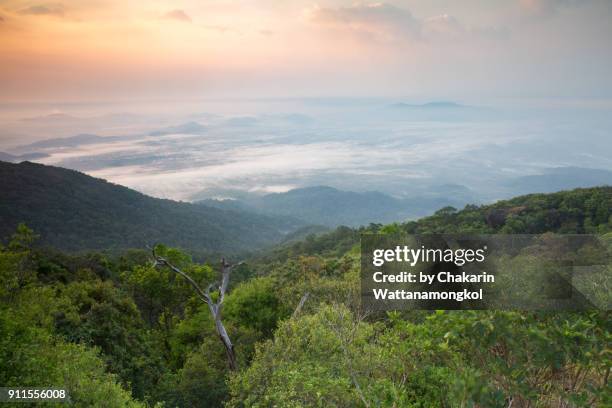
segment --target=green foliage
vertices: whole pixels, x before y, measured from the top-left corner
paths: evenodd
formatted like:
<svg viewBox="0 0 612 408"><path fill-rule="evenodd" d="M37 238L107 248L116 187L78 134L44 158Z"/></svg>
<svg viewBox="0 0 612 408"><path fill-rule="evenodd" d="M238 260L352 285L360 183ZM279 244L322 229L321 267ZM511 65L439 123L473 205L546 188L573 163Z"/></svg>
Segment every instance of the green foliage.
<svg viewBox="0 0 612 408"><path fill-rule="evenodd" d="M165 406L176 407L221 407L227 396L226 376L227 370L224 353L220 346L217 338L206 337L200 347L185 353L185 361L181 368L173 372L168 372L155 389L156 395L156 400L163 401Z"/></svg>
<svg viewBox="0 0 612 408"><path fill-rule="evenodd" d="M0 162L0 183L2 190L0 197L0 237L5 237L12 233L20 222L25 222L41 236L42 243L66 251L93 250L115 251L130 248L142 248L158 241L189 249L200 254L208 254L220 251L225 253L255 249L280 241L283 235L282 231L293 228L296 221L239 211L229 210L153 198L124 187L71 170L25 162L18 164Z"/></svg>
<svg viewBox="0 0 612 408"><path fill-rule="evenodd" d="M228 298L224 307L224 316L233 323L242 326L253 329L260 333L262 337L269 337L275 328L278 321L288 315L288 311L282 309L282 304L277 295L273 280L267 276L260 278L256 278L246 282L235 288Z"/></svg>
<svg viewBox="0 0 612 408"><path fill-rule="evenodd" d="M348 251L355 245L359 243L360 233L365 231L365 229L357 229L341 226L331 232L316 236L311 234L303 241L287 244L271 250L260 257L260 261L266 264L274 262L282 262L288 259L301 256L320 255L334 257L339 257Z"/></svg>
<svg viewBox="0 0 612 408"><path fill-rule="evenodd" d="M0 382L5 386L61 387L66 389L74 407L138 407L144 405L132 400L130 394L117 383L116 377L106 372L104 363L95 349L82 345L63 342L41 329L36 328L4 311L0 313L0 359L2 363L0 371Z"/></svg>
<svg viewBox="0 0 612 408"><path fill-rule="evenodd" d="M143 405L133 400L129 392L119 384L117 377L107 371L107 365L96 349L84 344L69 343L53 330L53 321L52 312L60 307L63 302L51 287L41 287L37 281L34 266L35 262L30 246L34 237L29 229L21 226L10 244L0 252L0 274L8 279L9 285L0 302L0 383L6 386L60 387L68 390L73 406L80 407L98 406L103 407L135 407Z"/></svg>
<svg viewBox="0 0 612 408"><path fill-rule="evenodd" d="M117 374L126 386L130 385L135 396L141 398L145 397L147 387L156 382L161 368L161 361L151 353L151 341L149 334L145 329L139 312L131 298L114 287L111 282L96 281L87 282L75 282L57 289L57 295L61 297L61 305L54 314L55 332L70 342L95 346L100 349L106 361L108 370Z"/></svg>
<svg viewBox="0 0 612 408"><path fill-rule="evenodd" d="M610 319L606 313L531 313L483 311L475 312L436 312L418 324L395 318L388 326L365 322L354 318L346 308L338 306L323 306L316 314L283 322L273 338L260 346L250 367L232 378L230 384L231 398L229 406L396 406L409 407L472 406L505 407L512 400L520 406L554 406L559 400L571 402L572 406L592 406L604 402L610 396L606 380L610 367Z"/></svg>
<svg viewBox="0 0 612 408"><path fill-rule="evenodd" d="M432 312L422 311L379 313L363 316L359 305L359 236L364 233L398 233L464 232L483 233L597 233L608 248L612 248L612 189L594 188L552 194L524 196L486 206L446 207L421 220L383 226L375 223L358 229L342 227L328 233L285 244L254 259L234 270L222 312L222 320L234 344L240 370L230 373L224 348L219 340L210 312L188 283L167 268L153 268L148 250L129 250L117 256L113 252L69 254L50 249L32 249L35 233L21 225L7 244L0 248L0 385L67 387L75 406L115 407L163 404L167 407L318 407L506 407L609 406L612 399L609 386L611 329L609 312L551 313L484 311ZM140 210L128 213L136 219L148 211L160 218L175 204L142 202L129 191L82 181L72 194L84 200L100 199L99 193L118 194L119 206L110 206L104 220L90 219L86 210L84 229L114 217L120 223L126 202L139 202ZM198 264L185 252L160 245L155 250L191 276L203 289L220 278L215 265ZM187 231L183 239L198 245L205 241L222 245L225 238L199 235L215 234L215 228ZM529 251L538 251L537 245L511 261L525 272L535 268ZM60 188L48 214L63 215L67 189ZM52 232L74 244L80 227L71 224ZM103 247L118 237L102 230L98 238L89 229L87 240ZM155 236L141 230L129 231L135 225L128 223L113 234L142 234L148 239ZM590 261L600 255L586 248L578 255ZM310 295L299 312L293 313L304 294ZM44 185L33 194L49 193ZM606 295L603 280L597 293ZM192 210L175 210L186 217Z"/></svg>
<svg viewBox="0 0 612 408"><path fill-rule="evenodd" d="M173 323L171 317L175 315L181 315L185 304L188 300L193 298L193 302L197 302L194 296L193 290L189 283L166 268L155 268L147 258L145 265L136 264L129 270L124 271L121 275L121 279L135 300L144 318L150 327L158 327L167 331L171 329ZM206 287L214 278L214 274L210 266L194 264L188 255L176 249L159 246L155 249L159 255L164 257L187 273L199 283L201 287Z"/></svg>
<svg viewBox="0 0 612 408"><path fill-rule="evenodd" d="M550 194L535 194L518 197L482 207L467 206L460 212L450 208L441 209L432 216L416 221L405 223L404 230L409 233L512 233L535 234L546 232L573 233L604 233L610 231L609 218L612 211L612 187L596 187L598 188L579 189Z"/></svg>
<svg viewBox="0 0 612 408"><path fill-rule="evenodd" d="M30 248L36 237L31 229L23 224L19 224L16 231L12 236L6 248L0 244L0 299L15 296L18 291L30 283L36 278L31 268L30 255L31 251Z"/></svg>
<svg viewBox="0 0 612 408"><path fill-rule="evenodd" d="M301 293L312 293L302 318L283 321L272 339L260 344L249 367L231 378L229 406L316 406L489 407L524 406L546 407L559 406L605 406L611 399L608 381L611 363L609 350L611 321L609 313L571 313L481 312L391 313L383 320L378 314L365 321L354 317L359 308L350 301L358 297L358 260L350 249L357 243L359 233L394 233L402 230L411 233L469 232L474 233L539 233L550 231L565 233L606 233L601 240L610 241L612 189L595 188L545 195L530 195L484 207L468 206L460 211L445 207L430 217L400 225L373 225L357 230L345 228L279 249L263 258L262 268L273 266L269 274L279 282L286 303L296 305ZM530 268L529 253L521 258Z"/></svg>
<svg viewBox="0 0 612 408"><path fill-rule="evenodd" d="M395 223L387 225L373 224L358 228L340 227L328 233L310 236L301 242L285 244L273 249L258 257L258 261L267 265L306 255L318 255L328 257L340 257L359 243L361 233L384 233L405 232L411 234L444 233L480 233L484 234L501 233L539 234L543 232L604 234L612 230L612 187L596 187L549 194L535 194L518 197L483 206L469 205L459 211L452 207L446 207L439 210L431 216L399 224Z"/></svg>
<svg viewBox="0 0 612 408"><path fill-rule="evenodd" d="M229 407L254 406L272 406L295 407L306 406L321 407L358 405L359 399L351 382L348 365L342 350L343 344L332 328L332 324L337 324L343 333L348 330L349 320L339 319L337 314L329 308L323 308L319 313L296 320L289 320L282 323L272 340L267 341L258 348L251 366L231 379L232 398ZM354 335L359 339L359 346L363 347L367 342L368 333L367 326Z"/></svg>

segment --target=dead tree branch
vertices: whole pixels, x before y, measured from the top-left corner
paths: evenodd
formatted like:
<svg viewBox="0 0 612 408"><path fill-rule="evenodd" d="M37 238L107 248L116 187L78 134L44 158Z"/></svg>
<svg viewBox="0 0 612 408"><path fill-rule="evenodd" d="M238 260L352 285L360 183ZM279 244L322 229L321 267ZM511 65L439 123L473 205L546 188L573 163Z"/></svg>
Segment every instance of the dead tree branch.
<svg viewBox="0 0 612 408"><path fill-rule="evenodd" d="M300 313L304 305L308 299L310 295L310 293L309 292L305 292L295 309L292 315L292 318L296 318Z"/></svg>
<svg viewBox="0 0 612 408"><path fill-rule="evenodd" d="M208 305L209 309L214 320L217 333L225 349L230 370L237 370L237 362L234 347L221 319L221 315L223 303L229 284L230 277L232 269L243 263L233 264L226 263L225 257L221 261L221 269L222 277L220 285L210 284L205 291L186 273L171 263L165 258L158 255L155 251L155 246L151 249L154 260L154 267L166 267L182 277L191 285L201 300ZM219 295L216 302L212 299L211 290L216 286L218 286Z"/></svg>

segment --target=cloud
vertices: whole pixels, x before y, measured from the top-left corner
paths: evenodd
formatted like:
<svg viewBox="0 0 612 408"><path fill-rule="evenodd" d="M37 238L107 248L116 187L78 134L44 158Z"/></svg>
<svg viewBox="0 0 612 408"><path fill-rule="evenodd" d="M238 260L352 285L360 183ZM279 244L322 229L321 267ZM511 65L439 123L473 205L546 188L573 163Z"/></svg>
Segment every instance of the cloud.
<svg viewBox="0 0 612 408"><path fill-rule="evenodd" d="M164 14L163 18L183 22L192 22L192 21L191 17L182 10L178 9L174 9Z"/></svg>
<svg viewBox="0 0 612 408"><path fill-rule="evenodd" d="M35 5L19 10L20 14L30 15L45 16L65 17L65 7L61 4L57 4L41 4Z"/></svg>
<svg viewBox="0 0 612 408"><path fill-rule="evenodd" d="M455 18L447 14L443 14L425 19L422 23L422 32L427 36L450 36L464 34L466 30L460 22Z"/></svg>
<svg viewBox="0 0 612 408"><path fill-rule="evenodd" d="M414 37L418 36L421 28L421 21L413 17L410 11L389 4L381 3L376 4L356 5L338 8L321 8L316 6L308 12L311 21L315 23L349 28L354 31L367 33L377 37L396 38L399 36L404 36Z"/></svg>
<svg viewBox="0 0 612 408"><path fill-rule="evenodd" d="M507 36L507 30L494 27L466 27L457 19L453 16L445 13L426 18L420 18L412 15L409 10L385 3L376 3L337 8L321 8L316 6L306 13L311 21L316 24L331 26L338 29L346 29L359 34L365 34L373 39L387 41L407 40L416 41L424 41L446 39L472 38L499 39Z"/></svg>
<svg viewBox="0 0 612 408"><path fill-rule="evenodd" d="M330 8L323 8L315 7L313 15L313 19L321 22L327 22L347 24L363 23L378 24L394 24L398 26L408 26L415 23L416 21L408 10L384 3L377 3L365 5L356 5L334 9Z"/></svg>
<svg viewBox="0 0 612 408"><path fill-rule="evenodd" d="M5 20L3 16L1 14L0 16L0 23L4 22Z"/></svg>
<svg viewBox="0 0 612 408"><path fill-rule="evenodd" d="M519 4L521 11L528 16L537 18L548 17L557 13L561 9L568 6L577 5L585 1L581 2L574 0L519 0Z"/></svg>

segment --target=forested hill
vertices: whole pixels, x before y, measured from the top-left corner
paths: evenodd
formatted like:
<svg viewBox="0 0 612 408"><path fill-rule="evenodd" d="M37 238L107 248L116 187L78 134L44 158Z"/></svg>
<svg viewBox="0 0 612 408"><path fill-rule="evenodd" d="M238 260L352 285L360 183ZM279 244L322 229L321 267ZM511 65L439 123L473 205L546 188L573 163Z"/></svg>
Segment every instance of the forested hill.
<svg viewBox="0 0 612 408"><path fill-rule="evenodd" d="M283 260L296 255L318 255L340 256L360 241L360 233L381 231L390 232L396 231L414 234L441 233L465 233L488 234L500 233L521 234L535 234L549 232L576 234L589 233L593 234L609 232L612 225L612 186L585 188L546 194L535 194L525 195L483 206L469 205L460 211L450 206L442 208L430 216L414 221L387 225L375 224L359 228L340 227L330 232L316 235L312 234L302 241L285 244L266 253L262 258L267 261L274 260Z"/></svg>
<svg viewBox="0 0 612 408"><path fill-rule="evenodd" d="M215 317L191 285L160 262L153 264L149 251L72 254L32 247L35 237L30 229L20 226L6 245L0 245L0 384L11 387L39 387L43 385L66 389L74 407L176 407L180 408L309 407L584 407L610 406L610 328L612 324L610 311L550 312L484 310L440 311L396 311L385 314L366 314L361 307L359 236L364 231L515 233L562 232L599 234L612 246L612 187L602 187L520 197L483 207L469 206L459 211L446 207L432 216L404 224L372 225L357 229L345 227L295 243L289 243L264 258L248 259L232 272L226 297L213 290L212 297L224 307ZM199 213L191 206L159 200L73 172L29 164L3 167L3 193L26 194L25 198L2 195L2 212L9 198L16 200L25 215L44 210L45 217L59 216L57 236L76 227L60 225L71 220L60 203L81 204L73 216L91 225L89 206L104 207L103 220L110 224L105 235L124 224L116 238L164 216L182 219L182 228L195 233L203 222L186 216ZM177 266L203 288L219 288L219 263L194 263L188 253L159 244L157 253ZM222 322L233 345L235 368L227 362L229 354L216 329L216 321ZM222 237L242 243L246 237L233 232ZM160 243L192 239L167 235ZM208 220L224 212L206 212ZM251 224L257 233L262 224Z"/></svg>
<svg viewBox="0 0 612 408"><path fill-rule="evenodd" d="M226 253L257 249L280 241L285 234L301 226L291 220L160 199L150 197L125 187L113 184L72 170L26 162L18 164L0 162L0 237L5 238L12 234L19 223L25 223L39 234L41 244L69 251L89 249L109 250L131 248L142 248L146 245L161 242L196 252L222 251Z"/></svg>
<svg viewBox="0 0 612 408"><path fill-rule="evenodd" d="M263 196L247 195L235 200L220 200L208 199L200 201L202 204L219 208L246 210L267 215L278 215L289 216L303 221L308 224L335 227L340 225L359 226L373 222L388 223L428 215L438 208L450 205L462 205L472 201L471 194L467 188L457 185L448 185L441 187L439 191L432 191L428 193L417 193L414 197L400 199L377 191L363 192L342 191L328 186L317 186L295 189L282 193L271 193Z"/></svg>

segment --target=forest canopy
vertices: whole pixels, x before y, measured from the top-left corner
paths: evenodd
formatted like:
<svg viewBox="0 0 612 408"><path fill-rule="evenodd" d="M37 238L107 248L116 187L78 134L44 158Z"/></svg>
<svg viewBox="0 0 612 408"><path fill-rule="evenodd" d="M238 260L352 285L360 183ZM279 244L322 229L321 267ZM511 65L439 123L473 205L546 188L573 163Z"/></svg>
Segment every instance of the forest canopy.
<svg viewBox="0 0 612 408"><path fill-rule="evenodd" d="M608 311L568 312L474 311L413 311L364 314L359 301L359 234L368 232L571 233L595 233L612 248L612 188L606 187L520 197L486 206L468 206L464 209L444 208L429 217L411 222L340 229L287 244L245 260L233 269L221 316L235 349L237 368L231 371L223 345L216 333L214 318L188 282L166 267L154 266L150 248L134 249L112 254L95 252L70 254L37 244L37 232L22 224L7 239L0 249L0 383L4 386L66 387L75 406L244 407L248 406L417 407L577 407L608 406L612 401L609 382L611 362L611 319ZM210 288L211 299L218 302L221 267L217 258L205 263L195 262L187 250L158 245L155 252L195 280L202 289Z"/></svg>

